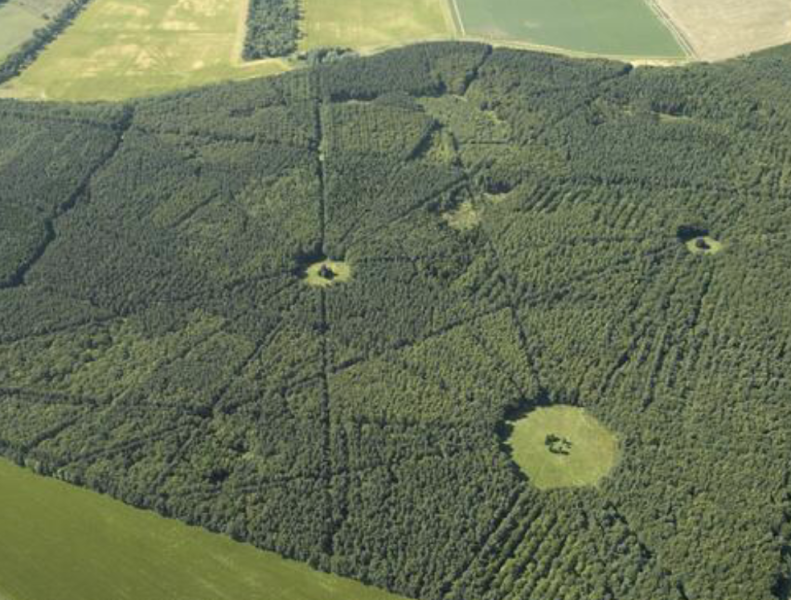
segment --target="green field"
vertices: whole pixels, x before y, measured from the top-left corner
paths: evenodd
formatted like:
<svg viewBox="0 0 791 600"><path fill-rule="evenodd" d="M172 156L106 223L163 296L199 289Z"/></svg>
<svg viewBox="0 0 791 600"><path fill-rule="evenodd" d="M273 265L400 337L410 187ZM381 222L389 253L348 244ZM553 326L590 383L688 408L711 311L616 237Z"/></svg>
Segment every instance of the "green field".
<svg viewBox="0 0 791 600"><path fill-rule="evenodd" d="M95 0L60 37L50 44L36 61L18 78L9 83L5 88L14 95L33 98L69 100L114 100L157 93L229 79L238 79L280 72L287 68L283 61L271 60L245 65L241 63L241 46L244 34L245 2L241 0Z"/></svg>
<svg viewBox="0 0 791 600"><path fill-rule="evenodd" d="M0 3L0 61L30 38L35 30L46 26L49 19L58 14L69 3L65 0L8 0L8 2Z"/></svg>
<svg viewBox="0 0 791 600"><path fill-rule="evenodd" d="M304 35L300 46L306 50L317 47L330 46L351 47L362 51L378 48L403 44L412 41L435 39L447 39L453 32L453 22L446 0L302 0L303 20L301 24Z"/></svg>
<svg viewBox="0 0 791 600"><path fill-rule="evenodd" d="M569 406L555 406L533 410L525 417L515 422L509 444L512 448L514 460L528 476L533 484L540 489L594 485L609 473L617 461L618 445L615 436L583 409ZM566 453L552 453L547 442L548 436L555 436L569 442Z"/></svg>
<svg viewBox="0 0 791 600"><path fill-rule="evenodd" d="M488 39L559 48L585 53L632 57L683 58L684 53L670 32L653 13L644 0L486 0L450 0L455 2L465 35Z"/></svg>
<svg viewBox="0 0 791 600"><path fill-rule="evenodd" d="M31 473L5 460L0 460L0 597L5 600L296 600L384 600L398 597L353 581L314 571L306 566L205 531L135 509L95 493Z"/></svg>
<svg viewBox="0 0 791 600"><path fill-rule="evenodd" d="M0 61L6 56L27 40L31 33L36 29L41 27L45 24L45 20L38 16L30 13L14 3L0 5Z"/></svg>

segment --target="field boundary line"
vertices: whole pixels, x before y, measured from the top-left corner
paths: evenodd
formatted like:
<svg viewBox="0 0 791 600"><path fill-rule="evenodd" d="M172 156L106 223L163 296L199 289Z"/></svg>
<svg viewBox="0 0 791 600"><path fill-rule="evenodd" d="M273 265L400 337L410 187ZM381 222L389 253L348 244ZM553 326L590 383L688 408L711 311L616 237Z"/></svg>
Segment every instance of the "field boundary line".
<svg viewBox="0 0 791 600"><path fill-rule="evenodd" d="M681 29L677 25L661 5L659 0L645 0L646 5L662 24L669 30L671 34L689 59L698 60L699 58L691 42Z"/></svg>
<svg viewBox="0 0 791 600"><path fill-rule="evenodd" d="M466 37L466 31L457 0L441 0L444 2L450 7L450 14L453 27L462 38Z"/></svg>

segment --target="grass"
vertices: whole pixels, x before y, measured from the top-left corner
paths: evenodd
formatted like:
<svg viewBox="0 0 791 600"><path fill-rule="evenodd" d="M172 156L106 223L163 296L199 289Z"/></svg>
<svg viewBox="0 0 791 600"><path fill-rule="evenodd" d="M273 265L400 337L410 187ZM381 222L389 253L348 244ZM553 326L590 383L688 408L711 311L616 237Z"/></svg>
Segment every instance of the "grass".
<svg viewBox="0 0 791 600"><path fill-rule="evenodd" d="M46 21L38 15L33 14L13 2L6 4L0 5L0 61L26 41L35 30L45 25Z"/></svg>
<svg viewBox="0 0 791 600"><path fill-rule="evenodd" d="M398 600L395 596L353 581L317 572L306 566L205 531L135 509L101 495L54 480L41 477L0 459L0 598L7 600L222 600Z"/></svg>
<svg viewBox="0 0 791 600"><path fill-rule="evenodd" d="M325 288L341 283L347 282L351 280L352 274L351 266L347 263L326 259L311 265L306 269L305 281L308 285ZM332 278L322 277L321 272L324 266L334 274Z"/></svg>
<svg viewBox="0 0 791 600"><path fill-rule="evenodd" d="M469 231L481 223L481 217L478 211L476 210L471 201L468 200L461 203L457 209L443 214L442 217L450 227L459 231Z"/></svg>
<svg viewBox="0 0 791 600"><path fill-rule="evenodd" d="M300 46L302 50L328 46L350 47L362 51L393 46L415 41L449 38L455 31L447 0L302 0L303 19L301 24L303 36Z"/></svg>
<svg viewBox="0 0 791 600"><path fill-rule="evenodd" d="M514 423L512 434L508 442L512 449L515 461L536 487L543 489L596 485L608 474L617 462L618 448L616 437L583 409L569 406L554 406L534 410ZM545 443L550 434L571 442L568 454L553 454Z"/></svg>
<svg viewBox="0 0 791 600"><path fill-rule="evenodd" d="M246 6L244 0L94 0L63 34L45 49L36 62L6 86L8 92L20 97L67 100L116 100L147 95L229 79L242 79L258 75L279 73L287 69L286 61L270 60L245 65L240 61L245 26Z"/></svg>
<svg viewBox="0 0 791 600"><path fill-rule="evenodd" d="M34 31L47 25L48 20L60 13L67 4L69 0L9 0L5 3L0 2L0 62L25 42L32 37Z"/></svg>
<svg viewBox="0 0 791 600"><path fill-rule="evenodd" d="M723 244L720 242L709 236L702 236L690 240L685 243L689 251L695 254L711 255L716 254L723 249ZM699 247L698 243L700 239L705 243L705 247Z"/></svg>
<svg viewBox="0 0 791 600"><path fill-rule="evenodd" d="M644 0L486 0L450 0L456 2L465 35L488 39L567 49L576 52L612 56L668 58L684 58L685 53L670 30L660 20Z"/></svg>

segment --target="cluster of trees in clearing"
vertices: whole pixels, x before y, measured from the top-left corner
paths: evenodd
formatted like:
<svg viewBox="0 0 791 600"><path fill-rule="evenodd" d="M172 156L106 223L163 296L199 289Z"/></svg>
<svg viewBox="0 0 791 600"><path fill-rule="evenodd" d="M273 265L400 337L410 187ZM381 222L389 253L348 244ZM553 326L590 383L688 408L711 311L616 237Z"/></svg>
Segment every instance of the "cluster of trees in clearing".
<svg viewBox="0 0 791 600"><path fill-rule="evenodd" d="M583 61L469 44L418 46L262 80L224 85L128 104L83 106L0 101L0 452L30 468L406 595L428 600L547 598L569 600L778 600L787 597L791 567L790 313L787 302L791 256L791 48L726 63L674 69L633 69L616 62ZM582 405L619 436L623 459L600 487L538 491L514 465L500 436L509 415L538 404ZM324 290L303 284L303 267L321 257L349 262L353 280ZM678 232L706 231L725 246L716 256L691 253ZM443 216L466 202L479 217L477 226L456 231Z"/></svg>

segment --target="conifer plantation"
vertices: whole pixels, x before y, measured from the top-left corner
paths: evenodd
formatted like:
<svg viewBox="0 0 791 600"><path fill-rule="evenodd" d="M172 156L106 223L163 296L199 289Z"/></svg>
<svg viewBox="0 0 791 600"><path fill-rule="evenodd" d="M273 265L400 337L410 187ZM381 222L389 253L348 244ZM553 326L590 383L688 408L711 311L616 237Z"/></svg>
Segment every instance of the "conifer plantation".
<svg viewBox="0 0 791 600"><path fill-rule="evenodd" d="M34 470L403 595L428 600L787 600L791 586L791 101L791 46L727 63L660 69L455 43L420 45L277 76L121 104L74 105L0 100L0 453ZM541 489L515 463L509 441L514 421L537 407L580 407L618 440L618 462L597 484ZM562 431L545 442L560 458L579 449Z"/></svg>

